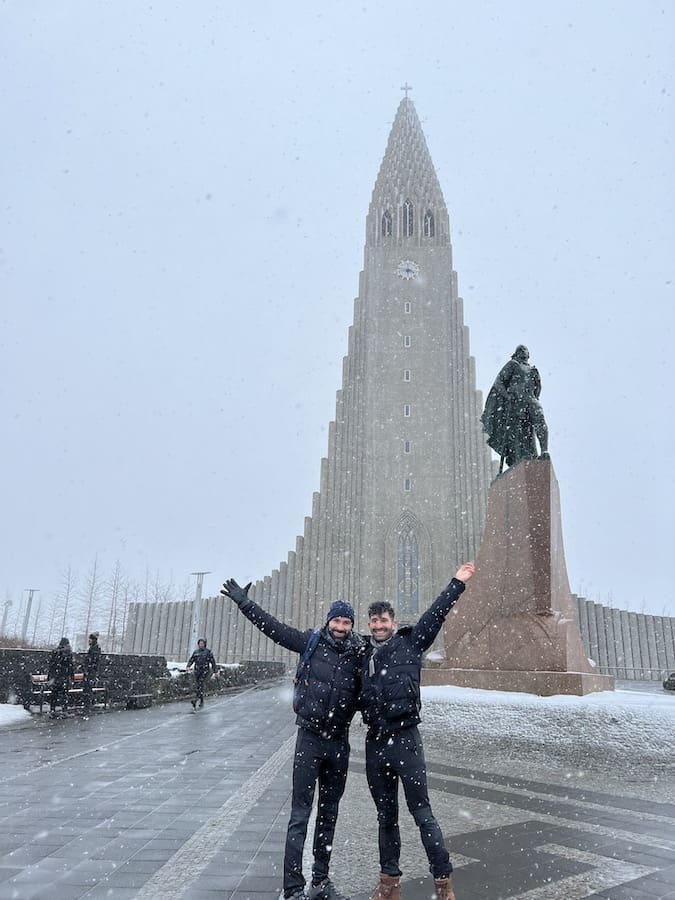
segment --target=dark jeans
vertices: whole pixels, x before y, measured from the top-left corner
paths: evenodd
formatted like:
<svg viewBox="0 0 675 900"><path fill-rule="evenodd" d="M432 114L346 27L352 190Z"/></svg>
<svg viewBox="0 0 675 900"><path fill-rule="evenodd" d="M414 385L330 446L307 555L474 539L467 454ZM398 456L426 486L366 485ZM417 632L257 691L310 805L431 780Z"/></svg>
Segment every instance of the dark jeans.
<svg viewBox="0 0 675 900"><path fill-rule="evenodd" d="M284 862L284 893L286 898L306 885L302 870L303 851L317 780L319 788L317 813L313 847L314 860L312 874L313 880L317 882L328 876L330 859L339 803L345 788L348 766L350 747L346 736L329 738L299 727L296 743L293 770L292 808L287 833Z"/></svg>
<svg viewBox="0 0 675 900"><path fill-rule="evenodd" d="M399 778L403 786L407 806L419 828L422 841L429 860L431 873L436 878L449 877L452 868L441 830L432 812L428 796L426 769L422 742L417 728L413 727L377 738L369 735L366 739L366 772L369 788L377 809L380 864L381 872L391 876L402 875L399 865L401 844L399 826L398 792Z"/></svg>
<svg viewBox="0 0 675 900"><path fill-rule="evenodd" d="M209 675L209 669L203 672L195 672L195 684L196 698L202 705L204 701L204 685Z"/></svg>
<svg viewBox="0 0 675 900"><path fill-rule="evenodd" d="M68 708L69 700L68 690L70 686L70 682L55 680L50 689L50 711L54 712L59 702L64 712Z"/></svg>
<svg viewBox="0 0 675 900"><path fill-rule="evenodd" d="M96 672L91 674L85 674L83 681L83 702L86 709L90 708L93 704L93 688L96 686L97 680Z"/></svg>

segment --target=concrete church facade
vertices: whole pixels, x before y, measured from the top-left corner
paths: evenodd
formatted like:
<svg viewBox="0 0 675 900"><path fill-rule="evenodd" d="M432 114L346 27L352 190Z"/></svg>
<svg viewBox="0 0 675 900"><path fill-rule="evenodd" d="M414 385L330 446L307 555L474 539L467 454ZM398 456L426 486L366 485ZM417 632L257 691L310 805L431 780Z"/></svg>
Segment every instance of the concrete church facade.
<svg viewBox="0 0 675 900"><path fill-rule="evenodd" d="M338 596L350 600L356 609L357 627L364 628L368 603L385 597L395 604L401 620L415 620L440 591L461 561L474 557L479 547L494 465L479 422L482 405L453 264L448 211L414 105L406 95L398 107L367 214L364 259L343 368L342 388L337 392L335 420L329 424L328 456L321 461L320 488L313 496L311 513L286 560L250 589L255 600L278 617L304 629L322 622L328 605ZM187 657L192 603L131 606L124 646L125 652L158 653L177 660ZM205 602L200 624L220 662L248 659L286 659L286 653L258 634L227 602L216 599Z"/></svg>

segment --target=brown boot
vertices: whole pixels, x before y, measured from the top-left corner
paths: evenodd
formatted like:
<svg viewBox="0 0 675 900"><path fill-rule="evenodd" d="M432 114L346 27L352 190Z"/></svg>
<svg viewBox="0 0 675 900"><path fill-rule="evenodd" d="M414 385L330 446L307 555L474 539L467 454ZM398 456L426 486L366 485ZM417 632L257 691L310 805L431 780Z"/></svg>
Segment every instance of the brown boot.
<svg viewBox="0 0 675 900"><path fill-rule="evenodd" d="M451 877L450 876L446 878L434 879L435 892L438 900L456 900L453 890Z"/></svg>
<svg viewBox="0 0 675 900"><path fill-rule="evenodd" d="M393 876L382 873L380 875L380 881L372 895L370 900L401 900L400 881L400 876Z"/></svg>

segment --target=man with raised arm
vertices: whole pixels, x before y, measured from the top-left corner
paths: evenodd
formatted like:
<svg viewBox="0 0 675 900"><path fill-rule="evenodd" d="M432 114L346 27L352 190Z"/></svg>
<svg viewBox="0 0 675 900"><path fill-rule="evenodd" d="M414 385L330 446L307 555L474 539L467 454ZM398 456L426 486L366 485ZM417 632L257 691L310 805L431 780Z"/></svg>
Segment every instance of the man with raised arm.
<svg viewBox="0 0 675 900"><path fill-rule="evenodd" d="M415 626L398 627L393 607L386 601L372 603L368 608L370 643L363 663L361 705L364 721L368 727L366 742L366 773L369 788L377 809L380 868L380 879L371 900L401 900L399 863L401 846L398 818L398 784L402 783L408 808L416 823L428 858L438 900L455 900L451 879L452 868L441 830L432 812L428 795L426 768L422 742L417 726L421 720L420 674L422 655L432 644L439 632L449 611L458 599L474 572L473 563L464 563L447 587L423 614Z"/></svg>
<svg viewBox="0 0 675 900"><path fill-rule="evenodd" d="M348 602L338 599L331 604L324 626L317 630L301 631L278 620L248 597L249 584L242 588L234 579L224 582L221 593L235 602L243 614L265 635L285 648L301 655L293 703L298 728L293 768L292 805L285 846L283 892L287 900L349 900L338 892L329 877L329 865L339 804L345 788L350 750L348 730L356 708L360 684L361 661L365 645L363 639L353 633L354 610ZM311 886L307 894L302 869L303 850L317 782L318 786L318 802L313 847L314 857Z"/></svg>

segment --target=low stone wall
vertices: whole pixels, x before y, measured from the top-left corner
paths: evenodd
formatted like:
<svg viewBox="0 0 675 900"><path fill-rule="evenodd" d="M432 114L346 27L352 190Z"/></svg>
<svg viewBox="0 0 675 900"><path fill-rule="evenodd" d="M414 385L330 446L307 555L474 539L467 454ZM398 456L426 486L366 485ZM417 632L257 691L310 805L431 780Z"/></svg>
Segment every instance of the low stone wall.
<svg viewBox="0 0 675 900"><path fill-rule="evenodd" d="M193 690L193 677L184 673L173 678L168 671L165 658L161 656L122 654L102 654L98 675L98 683L108 688L109 704L114 705L126 705L127 698L133 694L150 693L158 701L168 701L186 696ZM50 651L0 648L0 702L24 704L30 698L30 674L47 673ZM279 662L268 662L246 661L237 666L228 666L222 669L220 677L207 682L207 692L214 693L279 677L285 672L285 666ZM74 653L73 658L76 671L84 663L85 653Z"/></svg>

